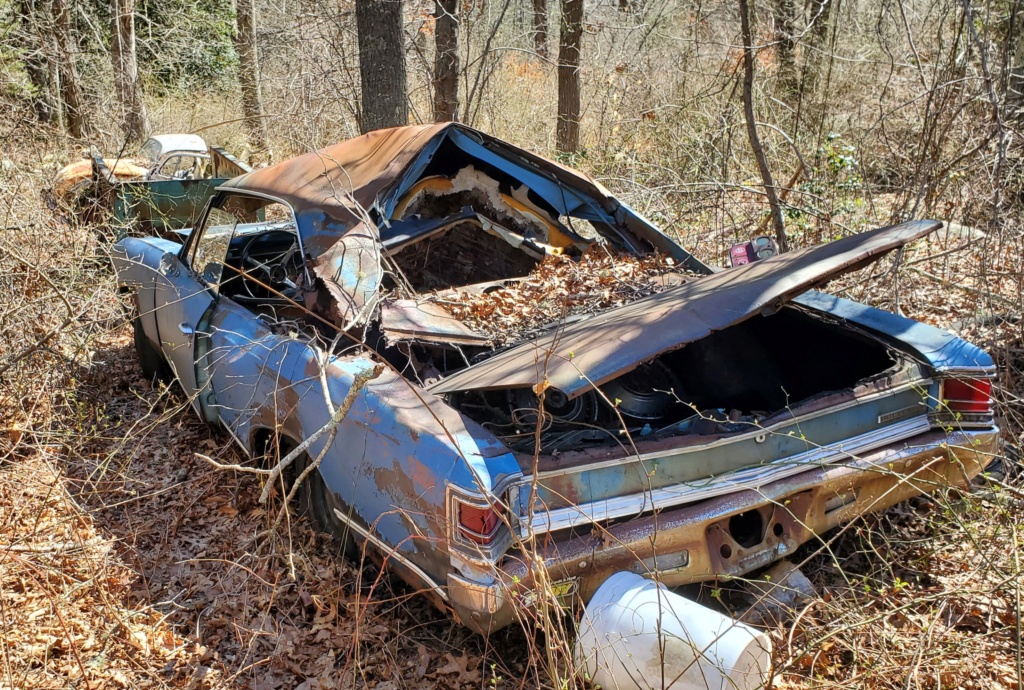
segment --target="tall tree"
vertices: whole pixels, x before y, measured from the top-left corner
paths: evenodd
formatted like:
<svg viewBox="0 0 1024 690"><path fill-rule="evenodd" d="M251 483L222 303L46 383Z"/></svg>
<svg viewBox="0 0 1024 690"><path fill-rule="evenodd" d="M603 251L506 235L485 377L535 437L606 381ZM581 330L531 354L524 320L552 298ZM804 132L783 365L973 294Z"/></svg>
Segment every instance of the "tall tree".
<svg viewBox="0 0 1024 690"><path fill-rule="evenodd" d="M138 77L138 71L135 28L135 0L111 0L111 19L112 23L111 46L111 56L116 90L120 101L122 128L127 141L137 141L142 139L148 134L149 126Z"/></svg>
<svg viewBox="0 0 1024 690"><path fill-rule="evenodd" d="M561 14L558 61L558 96L556 134L556 145L559 152L570 153L577 151L579 144L579 136L581 105L580 72L579 68L583 25L583 0L561 0Z"/></svg>
<svg viewBox="0 0 1024 690"><path fill-rule="evenodd" d="M407 86L403 26L403 8L401 0L359 0L355 3L358 38L362 106L360 127L362 132L408 124Z"/></svg>
<svg viewBox="0 0 1024 690"><path fill-rule="evenodd" d="M739 0L743 46L743 72L742 97L749 140L758 165L769 206L778 246L782 252L789 250L778 195L758 133L753 104L754 62L754 50L749 8L747 0Z"/></svg>
<svg viewBox="0 0 1024 690"><path fill-rule="evenodd" d="M74 3L67 0L52 0L51 6L54 23L54 41L57 53L55 59L59 81L59 89L64 119L64 126L69 134L80 139L85 137L88 127L88 122L82 95L77 68L78 41L73 14Z"/></svg>
<svg viewBox="0 0 1024 690"><path fill-rule="evenodd" d="M810 19L811 25L804 55L800 89L805 96L811 96L815 90L823 66L829 64L822 52L827 43L830 25L830 19L835 0L810 0Z"/></svg>
<svg viewBox="0 0 1024 690"><path fill-rule="evenodd" d="M547 0L533 0L533 28L535 52L542 58L547 58L548 54L548 21Z"/></svg>
<svg viewBox="0 0 1024 690"><path fill-rule="evenodd" d="M22 51L26 73L32 86L32 104L38 121L44 123L52 122L55 114L52 99L50 69L46 56L47 34L44 30L39 4L36 0L19 0L15 9L20 25L18 36L18 42Z"/></svg>
<svg viewBox="0 0 1024 690"><path fill-rule="evenodd" d="M254 162L263 162L269 154L262 98L256 27L257 18L254 0L236 0L236 50L238 54L238 80L242 97L243 117Z"/></svg>
<svg viewBox="0 0 1024 690"><path fill-rule="evenodd" d="M772 0L772 8L775 24L775 49L778 62L779 94L783 99L789 99L796 95L799 86L799 82L795 56L795 36L796 12L794 0Z"/></svg>
<svg viewBox="0 0 1024 690"><path fill-rule="evenodd" d="M460 0L435 0L435 55L433 72L434 92L433 117L436 122L452 121L457 118L458 108L458 82L459 60L458 50L459 30L459 8Z"/></svg>

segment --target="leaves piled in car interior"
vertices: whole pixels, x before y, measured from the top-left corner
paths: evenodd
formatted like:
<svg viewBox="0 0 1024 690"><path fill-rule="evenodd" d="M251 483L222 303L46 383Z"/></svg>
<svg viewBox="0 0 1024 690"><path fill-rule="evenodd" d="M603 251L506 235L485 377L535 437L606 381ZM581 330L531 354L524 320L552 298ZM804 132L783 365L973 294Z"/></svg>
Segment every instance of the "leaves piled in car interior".
<svg viewBox="0 0 1024 690"><path fill-rule="evenodd" d="M593 313L631 302L697 276L679 267L671 258L654 254L641 257L611 251L596 244L576 259L561 255L548 255L527 277L438 291L431 296L431 300L442 305L455 317L474 330L490 337L495 344L506 344L520 339L523 334L569 317Z"/></svg>

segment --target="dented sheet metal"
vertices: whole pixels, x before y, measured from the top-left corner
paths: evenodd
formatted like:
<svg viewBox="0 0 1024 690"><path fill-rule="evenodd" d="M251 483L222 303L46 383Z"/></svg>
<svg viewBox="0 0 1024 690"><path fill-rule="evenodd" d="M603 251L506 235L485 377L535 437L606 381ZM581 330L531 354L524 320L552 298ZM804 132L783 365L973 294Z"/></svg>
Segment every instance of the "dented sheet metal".
<svg viewBox="0 0 1024 690"><path fill-rule="evenodd" d="M707 268L644 219L609 194L599 183L580 173L462 125L445 123L380 130L246 174L222 184L220 190L251 194L280 201L292 207L305 252L315 260L314 270L321 278L338 286L331 294L363 291L366 283L378 282L384 272L379 262L372 266L361 260L360 285L351 282L355 274L349 271L338 271L338 250L331 249L357 227L374 236L392 236L386 221L409 190L414 187L441 146L447 141L469 160L488 164L526 185L559 212L617 227L625 245L632 250L656 250L677 260L692 270L707 272ZM342 296L341 313L349 313L354 308ZM384 226L384 234L378 230L377 221ZM363 301L356 296L356 311Z"/></svg>
<svg viewBox="0 0 1024 690"><path fill-rule="evenodd" d="M153 354L169 362L202 418L227 429L248 455L260 455L275 439L293 447L308 441L307 459L319 458L319 484L308 486L312 515L320 526L351 536L414 588L453 610L463 623L482 633L528 617L534 568L547 566L546 582L570 577L585 600L613 568L656 573L669 583L694 582L762 566L832 526L910 495L971 478L998 442L991 415L975 414L966 433L949 435L934 416L946 375L989 376L992 361L978 348L921 324L808 290L941 227L937 222L905 223L715 274L585 176L461 125L445 124L380 131L237 178L223 185L211 208L256 214L270 198L293 209L299 238L284 233L279 217L235 229L236 246L222 242L220 263L242 274L251 232L288 240L280 264L295 269L278 288L221 280L190 265L202 228L184 246L157 239L125 238L112 254L120 285L135 292L136 345L145 363ZM483 292L526 279L541 260L563 249L570 258L594 241L559 214L591 221L591 229L617 251L635 256L659 251L685 272L659 278L676 283L645 299L556 327L536 340L493 354L492 343L449 312L444 291ZM750 380L771 381L776 369L807 370L810 350L829 353L795 392L776 376L785 406L736 387ZM737 341L782 344L787 358L777 366L768 348L728 350L713 366L685 358L740 330ZM321 314L309 320L292 300L300 300L365 342L325 352ZM664 386L681 391L699 375L692 400L709 399L690 417L666 411ZM834 378L831 344L845 342L845 355L871 348L856 376ZM756 543L732 533L732 517L758 513L763 529ZM529 453L515 444L548 428L570 440ZM548 395L542 419L531 386L545 381L567 395ZM613 379L687 343L644 376ZM705 336L789 304L792 308L698 343ZM433 209L421 203L429 189L457 191ZM301 272L289 262L299 244L308 261ZM351 387L369 370L377 374L354 394ZM796 331L805 349L794 353L789 336ZM432 387L420 385L466 365ZM516 389L442 397L433 394ZM599 385L614 404L587 388ZM344 419L333 416L349 400Z"/></svg>
<svg viewBox="0 0 1024 690"><path fill-rule="evenodd" d="M914 221L847 237L826 245L804 249L703 277L638 301L565 326L535 340L520 345L444 379L429 389L439 394L461 391L529 387L545 381L571 398L623 374L658 355L738 323L759 313L770 313L794 297L834 277L863 266L886 253L942 227L940 222Z"/></svg>
<svg viewBox="0 0 1024 690"><path fill-rule="evenodd" d="M339 324L347 325L359 322L368 315L377 304L383 274L380 268L380 246L375 229L359 223L327 251L313 262L312 271L322 279L333 301L334 315Z"/></svg>
<svg viewBox="0 0 1024 690"><path fill-rule="evenodd" d="M471 330L440 305L433 302L409 300L403 299L385 303L381 311L381 322L385 335L392 340L414 339L434 342L464 344L485 345L490 342L488 338Z"/></svg>

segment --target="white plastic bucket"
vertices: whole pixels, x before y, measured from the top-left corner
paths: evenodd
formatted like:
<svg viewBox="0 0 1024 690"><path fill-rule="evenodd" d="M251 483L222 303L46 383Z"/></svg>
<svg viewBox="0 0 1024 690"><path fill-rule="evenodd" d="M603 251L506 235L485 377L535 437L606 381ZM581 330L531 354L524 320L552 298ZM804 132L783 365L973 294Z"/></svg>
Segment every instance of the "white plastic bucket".
<svg viewBox="0 0 1024 690"><path fill-rule="evenodd" d="M619 572L608 578L596 592L587 606L580 623L574 654L576 669L605 690L693 690L751 690L762 687L767 681L771 656L771 643L765 634L673 593L663 586L633 573Z"/></svg>

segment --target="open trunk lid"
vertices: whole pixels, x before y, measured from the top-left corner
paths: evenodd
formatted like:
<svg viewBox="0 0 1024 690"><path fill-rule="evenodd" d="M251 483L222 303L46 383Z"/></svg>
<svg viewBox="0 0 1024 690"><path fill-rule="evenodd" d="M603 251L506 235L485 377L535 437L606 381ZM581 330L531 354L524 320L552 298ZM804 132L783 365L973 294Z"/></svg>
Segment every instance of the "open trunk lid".
<svg viewBox="0 0 1024 690"><path fill-rule="evenodd" d="M462 370L428 387L436 395L463 391L531 387L545 381L571 398L624 374L656 356L739 323L757 314L770 314L795 297L838 276L870 264L887 253L942 227L939 221L912 221L843 238L825 245L799 250L696 279L646 298L561 327L502 352L482 362Z"/></svg>

